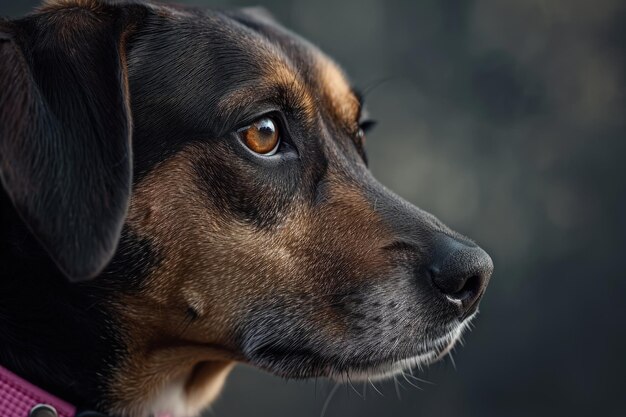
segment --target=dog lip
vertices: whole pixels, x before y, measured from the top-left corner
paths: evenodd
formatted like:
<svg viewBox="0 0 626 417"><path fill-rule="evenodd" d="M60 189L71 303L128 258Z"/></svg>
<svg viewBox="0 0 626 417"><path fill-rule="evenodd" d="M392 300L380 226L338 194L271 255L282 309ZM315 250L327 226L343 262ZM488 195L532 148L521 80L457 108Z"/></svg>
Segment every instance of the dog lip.
<svg viewBox="0 0 626 417"><path fill-rule="evenodd" d="M325 377L333 379L343 378L347 373L353 381L384 379L409 369L433 363L445 356L453 347L468 324L475 315L475 313L467 319L448 325L443 335L429 341L410 355L402 358L384 357L363 361L338 360L336 356L321 355L313 349L305 347L298 348L275 346L265 346L259 349L251 349L247 355L244 362L283 377L297 379L317 377Z"/></svg>
<svg viewBox="0 0 626 417"><path fill-rule="evenodd" d="M390 359L386 361L375 362L371 364L361 364L345 367L348 369L335 370L331 368L325 371L324 376L332 378L339 377L340 381L347 373L352 381L375 381L389 378L406 370L427 365L437 361L443 357L450 351L455 344L458 338L454 337L443 347L433 347L425 352L416 354L405 358L397 359Z"/></svg>
<svg viewBox="0 0 626 417"><path fill-rule="evenodd" d="M371 380L384 379L395 375L401 373L405 370L430 364L438 361L447 355L455 345L471 320L475 317L476 312L467 319L462 321L444 336L435 340L426 352L402 359L391 360L386 363L379 364L369 369L359 369L349 370L354 373L350 376L354 380L359 380L360 377L365 380ZM441 344L441 339L446 340Z"/></svg>

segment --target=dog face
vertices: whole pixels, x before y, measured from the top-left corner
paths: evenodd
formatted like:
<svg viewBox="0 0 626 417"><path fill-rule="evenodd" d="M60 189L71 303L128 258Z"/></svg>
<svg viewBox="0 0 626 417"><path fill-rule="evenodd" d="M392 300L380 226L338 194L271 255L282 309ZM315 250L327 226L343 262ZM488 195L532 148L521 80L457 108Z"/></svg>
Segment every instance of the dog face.
<svg viewBox="0 0 626 417"><path fill-rule="evenodd" d="M285 377L347 376L356 379L383 377L439 358L450 348L474 314L492 271L491 259L472 242L449 229L433 216L407 203L377 182L366 167L363 103L338 66L315 47L279 26L267 15L251 10L223 13L145 5L109 6L79 1L49 5L39 14L69 39L73 37L68 21L90 27L96 38L105 32L115 47L107 59L119 62L109 88L112 108L104 112L123 121L110 136L122 136L132 126L132 193L119 197L124 230L108 227L106 235L115 235L110 263L105 249L90 264L74 267L74 257L57 255L46 230L30 225L59 267L72 277L98 275L92 281L76 284L86 292L95 291L112 324L112 333L122 348L110 370L103 401L108 409L128 416L165 411L192 416L214 398L232 362L245 362ZM12 198L27 220L38 216L15 192ZM4 183L9 191L17 188L5 168ZM124 173L121 180L107 187L124 187ZM95 21L111 22L104 30ZM101 108L90 115L99 118Z"/></svg>

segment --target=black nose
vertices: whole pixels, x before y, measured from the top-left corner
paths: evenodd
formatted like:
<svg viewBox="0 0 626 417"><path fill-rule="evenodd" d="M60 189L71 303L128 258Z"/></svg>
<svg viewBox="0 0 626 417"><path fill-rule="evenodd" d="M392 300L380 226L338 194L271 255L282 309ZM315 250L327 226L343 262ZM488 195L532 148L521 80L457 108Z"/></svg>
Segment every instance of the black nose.
<svg viewBox="0 0 626 417"><path fill-rule="evenodd" d="M461 306L462 317L467 317L475 311L488 283L493 270L493 263L489 255L479 247L470 242L456 239L444 234L438 234L433 245L432 261L430 267L431 278L436 288L452 302Z"/></svg>

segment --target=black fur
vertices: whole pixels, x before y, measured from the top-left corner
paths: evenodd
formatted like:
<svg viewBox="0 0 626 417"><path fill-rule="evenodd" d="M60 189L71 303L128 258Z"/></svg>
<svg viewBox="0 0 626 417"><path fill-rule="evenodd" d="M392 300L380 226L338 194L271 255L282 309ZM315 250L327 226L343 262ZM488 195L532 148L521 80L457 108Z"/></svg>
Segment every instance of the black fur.
<svg viewBox="0 0 626 417"><path fill-rule="evenodd" d="M77 9L65 12L64 17L43 14L5 25L1 30L4 34L0 44L0 174L4 188L21 217L66 276L75 281L92 278L102 271L115 252L129 201L132 173L130 116L126 103L124 62L119 49L127 22L127 8L108 8L97 16L86 10Z"/></svg>
<svg viewBox="0 0 626 417"><path fill-rule="evenodd" d="M358 189L399 242L388 249L404 261L400 273L376 294L339 300L338 314L357 320L352 328L362 342L380 341L382 329L397 328L398 318L384 321L380 302L397 311L395 293L399 288L410 304L432 306L432 327L456 318L458 308L447 306L424 272L414 272L419 247L430 250L426 242L439 232L452 233L438 221L381 187L367 171L362 145L318 93L311 117L296 90L282 86L250 91L256 95L225 110L217 104L230 93L257 86L273 63L261 51L263 44L302 71L299 76L312 92L324 90L312 67L311 45L275 25L268 16L249 11L229 13L187 10L193 17L169 17L146 5L102 5L95 7L71 7L60 10L45 9L21 20L0 22L0 241L0 363L34 383L80 407L107 410L106 385L125 354L126 344L110 301L143 290L152 272L167 263L160 243L137 235L124 224L132 188L183 148L194 150L194 179L202 197L236 220L264 229L274 228L293 201L323 207L332 197L334 180ZM239 331L239 347L260 365L284 375L311 376L350 351L357 357L359 345L337 344L337 351L325 356L320 353L327 341L313 335L289 357L285 346L264 344L274 330L301 342L309 331L285 321L279 326L256 325L256 318L245 318ZM236 130L264 114L274 114L282 132L281 153L271 157L258 157L237 140ZM322 248L314 255L326 257L325 278L349 276L354 267L352 259L336 259L335 248ZM423 335L408 314L404 319L413 326L414 333L406 331L405 355ZM389 353L382 348L360 363L344 362L344 368L367 367ZM181 304L179 313L188 324L201 320L200 311ZM282 319L285 309L262 305L265 317ZM317 304L295 302L295 317ZM373 317L367 316L369 306L377 310Z"/></svg>
<svg viewBox="0 0 626 417"><path fill-rule="evenodd" d="M44 387L59 396L80 405L93 406L92 399L99 398L101 386L95 374L102 373L105 379L108 374L109 364L115 361L114 354L120 348L107 325L111 318L106 315L100 301L105 299L104 293L115 291L114 286L103 282L71 284L55 265L32 233L19 218L4 191L0 190L0 265L0 363L35 384Z"/></svg>
<svg viewBox="0 0 626 417"><path fill-rule="evenodd" d="M51 11L40 13L12 22L0 21L0 176L3 186L0 190L0 363L35 384L81 407L100 407L105 382L124 347L117 334L115 318L108 315L105 302L111 295L132 290L159 260L149 242L141 241L122 229L129 201L132 177L131 117L127 108L126 78L123 47L125 32L141 22L144 7L102 7L97 14L78 8L57 13ZM97 275L99 280L71 284ZM116 253L120 236L123 246Z"/></svg>

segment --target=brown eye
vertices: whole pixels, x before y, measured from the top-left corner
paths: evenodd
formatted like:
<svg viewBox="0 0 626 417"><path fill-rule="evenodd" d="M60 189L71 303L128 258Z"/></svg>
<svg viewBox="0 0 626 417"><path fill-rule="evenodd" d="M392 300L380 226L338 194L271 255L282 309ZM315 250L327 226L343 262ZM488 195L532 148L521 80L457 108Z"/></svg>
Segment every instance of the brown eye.
<svg viewBox="0 0 626 417"><path fill-rule="evenodd" d="M254 152L263 155L269 156L275 154L278 148L280 141L280 137L277 125L270 117L264 117L257 120L250 125L238 131L239 135L246 146Z"/></svg>

